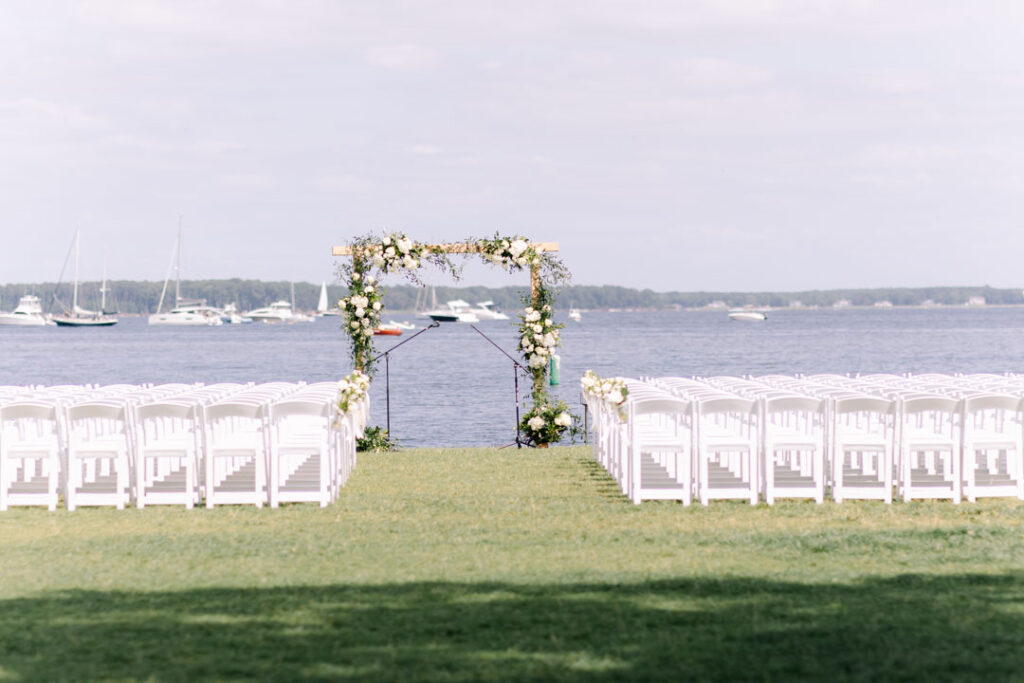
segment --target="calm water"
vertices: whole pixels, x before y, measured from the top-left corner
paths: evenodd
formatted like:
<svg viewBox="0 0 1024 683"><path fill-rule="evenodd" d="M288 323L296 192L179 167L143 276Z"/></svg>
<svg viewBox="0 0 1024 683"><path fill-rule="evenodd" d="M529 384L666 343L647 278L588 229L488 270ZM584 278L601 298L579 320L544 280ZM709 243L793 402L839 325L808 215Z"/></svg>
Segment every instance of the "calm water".
<svg viewBox="0 0 1024 683"><path fill-rule="evenodd" d="M1024 372L1024 308L773 311L765 323L731 322L723 312L584 313L582 323L571 323L563 330L562 385L553 389L567 403L578 405L578 379L589 368L603 375L693 375L840 372ZM117 326L106 329L0 327L0 384L24 384L335 380L350 371L347 346L337 318L320 319L310 324L225 326L214 328L150 328L144 318L123 318ZM515 392L513 363L468 325L449 324L428 331L395 350L390 357L391 431L405 445L502 445L515 439ZM478 324L479 328L514 356L515 333L508 321ZM385 423L385 367L382 359L371 395L373 422ZM376 338L381 351L410 338L410 331L401 337ZM529 388L528 379L520 378L520 396L525 399Z"/></svg>

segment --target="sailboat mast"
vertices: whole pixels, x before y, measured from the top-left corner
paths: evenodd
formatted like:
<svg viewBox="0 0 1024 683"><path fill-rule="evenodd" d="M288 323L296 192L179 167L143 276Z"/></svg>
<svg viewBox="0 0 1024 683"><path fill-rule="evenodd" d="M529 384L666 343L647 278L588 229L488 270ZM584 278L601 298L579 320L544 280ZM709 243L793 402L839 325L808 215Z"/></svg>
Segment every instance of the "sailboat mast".
<svg viewBox="0 0 1024 683"><path fill-rule="evenodd" d="M103 272L103 279L102 284L100 289L101 295L101 304L100 311L101 315L106 313L106 307L105 303L107 290L107 272L106 259L104 259Z"/></svg>
<svg viewBox="0 0 1024 683"><path fill-rule="evenodd" d="M176 285L175 294L175 308L179 307L180 297L180 273L181 253L182 231L181 223L183 218L179 214L179 226L177 250L177 262L175 268Z"/></svg>
<svg viewBox="0 0 1024 683"><path fill-rule="evenodd" d="M79 272L79 251L80 229L76 229L75 246L75 274L73 292L73 298L72 315L76 315L78 308L78 294Z"/></svg>

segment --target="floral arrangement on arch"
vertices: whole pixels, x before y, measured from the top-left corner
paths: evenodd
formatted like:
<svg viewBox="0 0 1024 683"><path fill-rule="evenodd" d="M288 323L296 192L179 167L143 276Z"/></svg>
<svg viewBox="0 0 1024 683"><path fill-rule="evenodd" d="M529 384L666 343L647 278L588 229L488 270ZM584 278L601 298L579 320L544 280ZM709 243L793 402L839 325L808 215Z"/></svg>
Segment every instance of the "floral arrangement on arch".
<svg viewBox="0 0 1024 683"><path fill-rule="evenodd" d="M625 403L629 393L625 380L621 377L607 378L602 378L591 370L587 370L581 378L581 388L584 394L595 398L600 401L605 402L617 407L619 417L623 422L627 419Z"/></svg>
<svg viewBox="0 0 1024 683"><path fill-rule="evenodd" d="M524 237L517 235L509 237L501 237L496 234L493 238L477 240L475 244L477 250L485 262L502 267L509 272L515 272L541 264L541 257L539 252L532 246L530 241Z"/></svg>
<svg viewBox="0 0 1024 683"><path fill-rule="evenodd" d="M433 250L429 246L415 242L399 231L379 237L365 236L352 241L352 261L339 267L339 278L348 284L349 295L338 301L338 307L342 310L345 329L351 341L354 368L372 376L374 369L374 350L373 335L381 320L384 290L380 287L378 275L400 272L413 283L421 284L417 272L425 260L457 276L457 271L446 254Z"/></svg>

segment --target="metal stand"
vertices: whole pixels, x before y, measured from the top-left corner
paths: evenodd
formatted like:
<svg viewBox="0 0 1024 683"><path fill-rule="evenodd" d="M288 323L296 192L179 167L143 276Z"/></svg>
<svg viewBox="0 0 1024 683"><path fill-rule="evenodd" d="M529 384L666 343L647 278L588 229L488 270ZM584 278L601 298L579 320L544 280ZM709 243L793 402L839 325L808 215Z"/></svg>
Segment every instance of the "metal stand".
<svg viewBox="0 0 1024 683"><path fill-rule="evenodd" d="M390 421L390 390L389 365L390 353L399 347L415 338L430 329L435 328L440 326L440 322L434 321L432 323L415 334L393 346L382 353L373 358L370 362L374 363L382 357L385 359L386 375L386 429L389 435L391 434Z"/></svg>
<svg viewBox="0 0 1024 683"><path fill-rule="evenodd" d="M513 365L514 377L515 408L516 418L516 437L514 442L500 447L502 449L514 445L518 448L522 448L523 442L521 438L520 425L520 415L519 386L518 379L520 370L527 374L529 372L526 367L519 363L514 357L509 354L496 343L474 325L469 325L473 329L511 361Z"/></svg>

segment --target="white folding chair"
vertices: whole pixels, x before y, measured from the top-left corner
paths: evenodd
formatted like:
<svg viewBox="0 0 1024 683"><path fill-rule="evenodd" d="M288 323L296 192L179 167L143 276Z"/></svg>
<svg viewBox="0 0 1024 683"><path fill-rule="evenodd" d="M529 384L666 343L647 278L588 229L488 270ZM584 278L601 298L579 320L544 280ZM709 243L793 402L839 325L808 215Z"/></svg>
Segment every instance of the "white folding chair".
<svg viewBox="0 0 1024 683"><path fill-rule="evenodd" d="M904 500L948 498L958 505L961 501L962 487L959 425L960 403L957 399L941 396L914 396L901 399L900 409L898 461L899 477L898 485Z"/></svg>
<svg viewBox="0 0 1024 683"><path fill-rule="evenodd" d="M134 410L135 432L137 436L134 463L136 504L140 509L149 504L180 504L190 509L198 502L200 489L198 475L201 434L197 405L184 401L169 400L137 406Z"/></svg>
<svg viewBox="0 0 1024 683"><path fill-rule="evenodd" d="M334 437L332 433L333 405L326 401L288 399L269 405L269 499L271 507L278 507L281 502L318 502L321 507L328 505L334 488L335 456Z"/></svg>
<svg viewBox="0 0 1024 683"><path fill-rule="evenodd" d="M731 396L720 396L699 401L696 408L697 436L696 458L697 462L697 485L701 503L707 505L710 499L747 499L752 505L757 504L759 497L759 472L758 463L759 443L758 434L759 426L757 401L750 399Z"/></svg>
<svg viewBox="0 0 1024 683"><path fill-rule="evenodd" d="M69 511L81 506L101 506L112 505L123 510L130 500L130 472L131 432L125 406L96 402L68 406L65 411L67 428L67 465L65 499Z"/></svg>
<svg viewBox="0 0 1024 683"><path fill-rule="evenodd" d="M970 502L975 502L979 496L1015 496L1024 501L1024 456L1022 452L1022 400L1015 396L1001 395L981 395L964 399L963 412L962 447L964 494Z"/></svg>
<svg viewBox="0 0 1024 683"><path fill-rule="evenodd" d="M56 509L59 501L62 441L57 408L53 405L27 402L18 402L0 406L0 512L13 505L46 505L51 511Z"/></svg>
<svg viewBox="0 0 1024 683"><path fill-rule="evenodd" d="M686 506L692 502L693 482L694 405L660 390L646 396L633 394L627 402L628 411L627 428L627 488L630 499L637 504L644 500L680 500Z"/></svg>
<svg viewBox="0 0 1024 683"><path fill-rule="evenodd" d="M893 469L896 423L896 401L865 395L853 395L835 399L833 404L831 438L832 494L836 503L847 499L879 499L891 504L893 497Z"/></svg>
<svg viewBox="0 0 1024 683"><path fill-rule="evenodd" d="M825 400L802 396L774 396L763 400L763 445L765 497L767 503L772 505L777 497L791 497L812 498L819 504L823 502L825 479Z"/></svg>
<svg viewBox="0 0 1024 683"><path fill-rule="evenodd" d="M267 499L267 471L265 408L263 404L232 401L205 406L202 410L204 489L206 506L211 508L218 504L252 504L262 508Z"/></svg>

